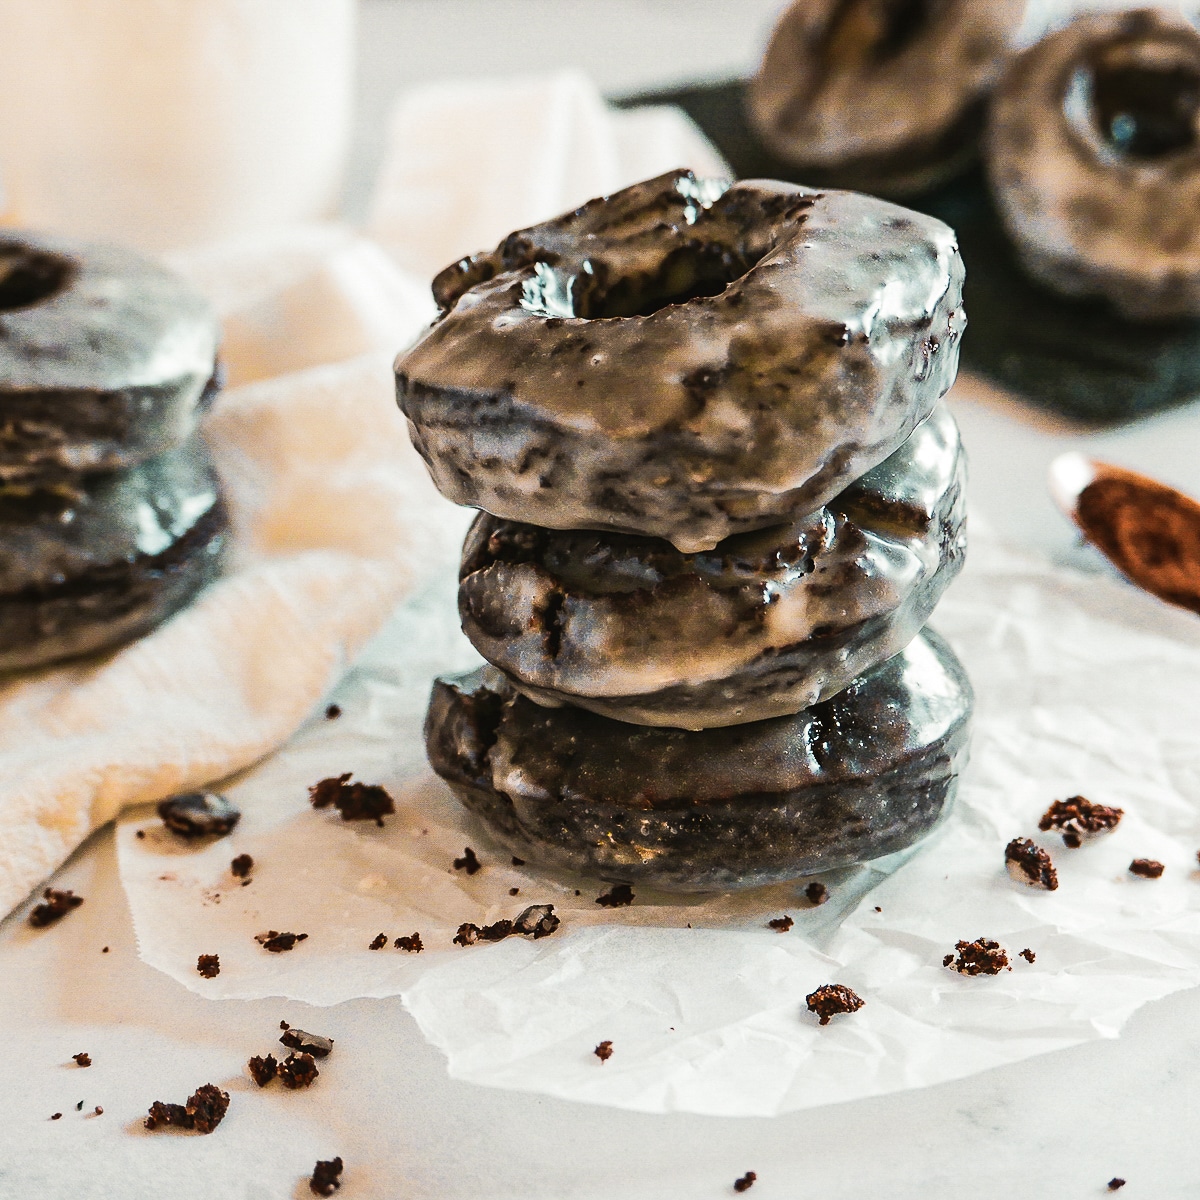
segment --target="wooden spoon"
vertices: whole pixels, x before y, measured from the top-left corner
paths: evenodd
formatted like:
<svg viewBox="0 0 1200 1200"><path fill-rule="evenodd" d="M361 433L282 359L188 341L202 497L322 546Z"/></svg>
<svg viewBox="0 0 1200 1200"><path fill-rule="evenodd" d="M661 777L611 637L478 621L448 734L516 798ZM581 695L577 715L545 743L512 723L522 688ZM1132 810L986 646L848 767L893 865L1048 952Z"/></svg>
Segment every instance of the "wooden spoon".
<svg viewBox="0 0 1200 1200"><path fill-rule="evenodd" d="M1051 464L1049 475L1050 491L1057 505L1078 526L1086 540L1100 550L1128 580L1167 602L1200 613L1200 504L1181 492L1139 474L1074 453L1063 454Z"/></svg>

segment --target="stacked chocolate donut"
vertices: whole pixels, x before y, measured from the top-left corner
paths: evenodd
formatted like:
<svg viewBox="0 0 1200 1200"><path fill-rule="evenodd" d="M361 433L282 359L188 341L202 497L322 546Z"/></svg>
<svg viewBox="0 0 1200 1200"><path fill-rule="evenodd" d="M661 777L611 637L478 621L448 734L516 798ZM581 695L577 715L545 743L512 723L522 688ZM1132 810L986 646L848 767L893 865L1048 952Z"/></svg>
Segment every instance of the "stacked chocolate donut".
<svg viewBox="0 0 1200 1200"><path fill-rule="evenodd" d="M182 606L216 573L226 532L226 514L208 455L196 432L199 415L217 393L217 321L204 300L171 273L126 251L7 232L0 239L0 671L34 667L110 647L147 631Z"/></svg>
<svg viewBox="0 0 1200 1200"><path fill-rule="evenodd" d="M903 848L930 830L951 798L966 742L971 689L950 649L922 626L964 557L963 463L955 423L937 403L954 379L962 328L962 267L952 231L940 222L864 196L753 180L729 186L676 171L591 203L448 268L433 282L441 317L397 364L398 399L435 481L449 498L481 509L464 546L458 602L465 632L490 665L466 678L436 681L425 730L431 765L515 855L558 867L681 890L745 887L831 869Z"/></svg>

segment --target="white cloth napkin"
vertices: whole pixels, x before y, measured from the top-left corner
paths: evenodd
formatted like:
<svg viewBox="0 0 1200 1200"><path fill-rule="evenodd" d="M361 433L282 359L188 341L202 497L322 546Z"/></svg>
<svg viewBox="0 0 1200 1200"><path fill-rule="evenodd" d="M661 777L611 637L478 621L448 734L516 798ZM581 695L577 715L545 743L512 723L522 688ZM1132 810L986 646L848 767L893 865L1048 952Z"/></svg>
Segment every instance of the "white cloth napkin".
<svg viewBox="0 0 1200 1200"><path fill-rule="evenodd" d="M427 277L455 258L492 245L508 231L675 165L721 174L725 166L692 124L671 109L612 114L585 77L568 74L539 79L425 88L401 99L369 227L379 244L337 225L285 229L262 241L210 247L174 257L173 263L209 294L224 322L224 356L234 386L221 397L205 428L229 495L235 533L229 569L194 604L152 634L113 655L8 681L0 689L0 913L7 912L53 871L90 832L129 806L239 772L282 744L335 684L357 652L416 582L455 559L464 519L434 492L407 436L392 395L391 356L414 338L433 314Z"/></svg>

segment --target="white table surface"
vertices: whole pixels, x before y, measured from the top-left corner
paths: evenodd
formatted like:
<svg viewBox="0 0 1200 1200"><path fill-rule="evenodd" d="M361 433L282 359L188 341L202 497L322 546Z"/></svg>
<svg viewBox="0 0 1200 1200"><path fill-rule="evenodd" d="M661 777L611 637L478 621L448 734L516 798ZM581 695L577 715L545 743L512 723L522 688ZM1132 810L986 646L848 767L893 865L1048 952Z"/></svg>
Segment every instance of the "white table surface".
<svg viewBox="0 0 1200 1200"><path fill-rule="evenodd" d="M940 1200L952 1197L1097 1197L1114 1174L1128 1179L1128 1200L1199 1197L1200 992L1185 992L1141 1009L1116 1041L1093 1043L944 1086L764 1120L640 1115L455 1083L397 999L357 1001L318 1011L290 1001L208 1002L139 962L117 874L111 831L105 830L79 851L54 881L88 898L84 906L48 932L29 929L23 908L0 926L0 1198L6 1200L272 1199L310 1195L305 1181L315 1159L341 1155L348 1166L340 1196L424 1200L686 1200L731 1196L734 1178L756 1170L755 1200ZM364 8L361 118L351 173L349 209L361 204L381 142L384 116L395 87L453 74L518 72L566 64L586 67L613 94L690 79L731 77L750 68L777 0L432 0L368 0ZM965 378L952 397L971 458L975 510L1013 539L1066 560L1078 553L1070 530L1052 508L1043 482L1050 459L1070 447L1144 470L1200 495L1200 406L1195 405L1113 432L1087 435ZM245 1060L271 1047L280 1019L338 1038L336 1057L311 1092L265 1091L246 1104ZM143 1135L139 1121L151 1099L179 1099L208 1079L230 1089L235 1101L217 1137ZM83 1071L69 1059L83 1049L95 1064Z"/></svg>

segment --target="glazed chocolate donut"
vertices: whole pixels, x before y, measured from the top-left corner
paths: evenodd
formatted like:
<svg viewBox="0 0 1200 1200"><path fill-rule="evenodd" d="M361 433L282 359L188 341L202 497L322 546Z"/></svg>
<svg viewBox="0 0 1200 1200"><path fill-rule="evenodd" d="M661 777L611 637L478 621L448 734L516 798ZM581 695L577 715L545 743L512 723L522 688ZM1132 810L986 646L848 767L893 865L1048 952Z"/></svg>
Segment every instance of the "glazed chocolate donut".
<svg viewBox="0 0 1200 1200"><path fill-rule="evenodd" d="M219 326L204 298L171 272L128 251L6 231L0 234L0 480L45 481L84 471L107 470L135 464L180 444L194 429L202 402L212 397Z"/></svg>
<svg viewBox="0 0 1200 1200"><path fill-rule="evenodd" d="M1030 48L1016 61L994 99L988 138L988 168L1000 213L1030 274L1052 288L1071 295L1104 297L1128 318L1150 320L1200 315L1200 32L1176 13L1141 11L1083 16Z"/></svg>
<svg viewBox="0 0 1200 1200"><path fill-rule="evenodd" d="M986 97L1011 54L1012 37L1021 22L1027 0L796 0L780 19L747 97L748 117L768 148L785 162L806 173L808 181L901 195L923 191L960 171L976 155Z"/></svg>
<svg viewBox="0 0 1200 1200"><path fill-rule="evenodd" d="M965 318L961 306L962 264L952 231L939 221L863 196L756 180L725 186L676 171L590 203L554 221L510 235L495 251L458 262L436 278L433 290L443 313L422 339L396 362L397 393L416 445L445 496L504 518L556 529L604 529L664 538L686 553L709 549L732 534L780 523L821 506L899 447L954 381Z"/></svg>
<svg viewBox="0 0 1200 1200"><path fill-rule="evenodd" d="M0 670L32 668L116 645L150 630L188 602L217 573L227 530L227 516L207 452L197 436L186 444L130 469L77 479L73 484L32 490L11 485L0 491Z"/></svg>
<svg viewBox="0 0 1200 1200"><path fill-rule="evenodd" d="M511 853L555 867L684 892L753 887L868 860L906 847L931 830L949 803L964 756L972 695L962 668L945 642L927 630L897 656L822 704L791 716L700 732L635 727L573 708L544 709L518 694L500 673L489 667L463 679L436 681L426 724L427 752L434 769Z"/></svg>
<svg viewBox="0 0 1200 1200"><path fill-rule="evenodd" d="M480 514L464 546L459 599L463 629L478 651L507 674L518 689L541 703L576 705L618 720L699 730L789 714L827 698L904 647L924 624L965 556L965 467L955 422L943 405L898 450L823 508L787 526L731 537L712 551L686 556L664 541L619 534L549 531Z"/></svg>

